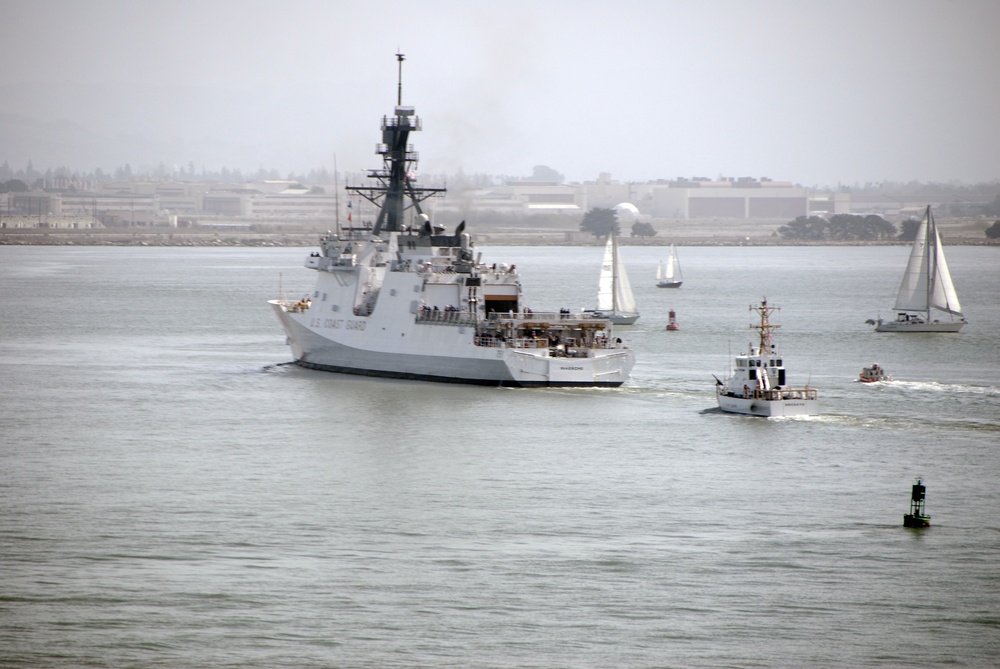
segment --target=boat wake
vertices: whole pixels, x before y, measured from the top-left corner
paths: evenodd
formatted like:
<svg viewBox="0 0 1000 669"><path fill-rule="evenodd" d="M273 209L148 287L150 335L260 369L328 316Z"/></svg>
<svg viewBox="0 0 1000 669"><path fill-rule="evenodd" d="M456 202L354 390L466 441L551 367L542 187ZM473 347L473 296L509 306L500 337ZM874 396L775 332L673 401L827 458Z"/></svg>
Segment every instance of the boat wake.
<svg viewBox="0 0 1000 669"><path fill-rule="evenodd" d="M895 380L886 386L904 390L925 391L938 393L957 394L964 394L984 396L995 396L1000 395L1000 386L986 386L970 384L946 384L930 381L903 381Z"/></svg>
<svg viewBox="0 0 1000 669"><path fill-rule="evenodd" d="M265 365L257 370L263 373L282 372L290 368L294 369L296 366L294 361L289 361L285 362Z"/></svg>
<svg viewBox="0 0 1000 669"><path fill-rule="evenodd" d="M779 420L808 420L833 426L892 432L914 430L918 431L939 429L943 426L954 433L964 431L995 433L1000 432L1000 424L994 421L963 417L952 420L944 420L938 417L931 419L919 416L855 415L825 413L819 416L784 417Z"/></svg>

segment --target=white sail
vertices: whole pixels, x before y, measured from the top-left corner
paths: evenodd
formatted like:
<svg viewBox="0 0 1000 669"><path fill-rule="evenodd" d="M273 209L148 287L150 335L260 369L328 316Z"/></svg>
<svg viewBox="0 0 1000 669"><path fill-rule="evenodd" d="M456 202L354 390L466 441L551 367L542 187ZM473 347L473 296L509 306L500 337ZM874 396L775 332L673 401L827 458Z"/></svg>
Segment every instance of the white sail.
<svg viewBox="0 0 1000 669"><path fill-rule="evenodd" d="M962 316L961 306L954 287L943 251L943 246L929 207L917 233L894 307L898 311L928 311L931 307L958 316Z"/></svg>
<svg viewBox="0 0 1000 669"><path fill-rule="evenodd" d="M662 272L658 270L657 281L657 286L661 288L677 288L682 285L683 281L679 260L675 245L671 244L666 261L660 264Z"/></svg>
<svg viewBox="0 0 1000 669"><path fill-rule="evenodd" d="M674 267L676 263L675 247L671 244L669 255L666 263L664 279L670 280L674 278Z"/></svg>
<svg viewBox="0 0 1000 669"><path fill-rule="evenodd" d="M934 269L931 275L933 288L930 292L928 306L960 317L963 316L960 303L948 267L940 237L933 219L930 218L930 227L933 232ZM929 207L927 216L930 217Z"/></svg>
<svg viewBox="0 0 1000 669"><path fill-rule="evenodd" d="M615 311L619 313L625 313L632 314L637 313L637 307L633 293L624 264L622 260L620 250L616 242L614 242L614 279Z"/></svg>
<svg viewBox="0 0 1000 669"><path fill-rule="evenodd" d="M606 244L599 281L598 290L597 309L601 311L611 312L614 308L614 266L615 246L612 234L610 235Z"/></svg>
<svg viewBox="0 0 1000 669"><path fill-rule="evenodd" d="M611 234L605 248L598 288L598 301L597 310L609 314L614 322L620 324L630 324L636 320L638 316L634 296L615 236Z"/></svg>
<svg viewBox="0 0 1000 669"><path fill-rule="evenodd" d="M927 311L927 303L928 255L927 250L927 220L926 215L924 220L917 232L903 277L894 307L898 311Z"/></svg>
<svg viewBox="0 0 1000 669"><path fill-rule="evenodd" d="M656 280L658 281L662 280L663 276L663 264L662 262L658 264L656 274Z"/></svg>

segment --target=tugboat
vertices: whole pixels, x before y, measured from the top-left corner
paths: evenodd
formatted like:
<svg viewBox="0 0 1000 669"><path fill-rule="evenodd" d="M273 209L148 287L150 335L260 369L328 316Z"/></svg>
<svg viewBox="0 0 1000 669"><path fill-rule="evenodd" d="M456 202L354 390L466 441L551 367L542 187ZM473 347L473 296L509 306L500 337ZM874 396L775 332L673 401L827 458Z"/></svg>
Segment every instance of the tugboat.
<svg viewBox="0 0 1000 669"><path fill-rule="evenodd" d="M893 380L878 363L874 363L871 365L863 368L859 376L859 382L866 383L887 382Z"/></svg>
<svg viewBox="0 0 1000 669"><path fill-rule="evenodd" d="M767 417L788 416L810 416L819 414L819 404L816 390L808 387L796 388L788 385L783 360L772 341L772 331L781 326L771 324L769 316L777 307L769 307L765 297L759 306L750 305L750 310L760 314L760 324L749 326L759 331L759 344L756 348L750 343L748 352L735 358L735 370L725 383L716 378L716 393L719 408L725 412Z"/></svg>
<svg viewBox="0 0 1000 669"><path fill-rule="evenodd" d="M930 516L925 514L924 506L926 493L926 488L921 478L918 477L914 485L912 486L910 508L910 513L904 515L903 520L904 527L913 528L922 528L930 526Z"/></svg>
<svg viewBox="0 0 1000 669"><path fill-rule="evenodd" d="M529 387L567 386L618 387L626 381L634 364L634 353L614 334L612 320L595 314L561 312L537 313L525 307L519 271L513 264L483 263L463 220L450 235L421 209L421 202L445 190L418 186L415 178L417 157L410 144L410 133L422 129L413 107L402 105L402 54L396 54L399 65L398 97L394 113L381 119L381 140L375 151L383 158L383 169L370 170L368 176L376 185L347 187L349 191L373 204L378 212L375 222L329 232L320 239L320 250L307 257L304 265L317 273L315 289L306 300L270 300L288 339L296 365L320 370L372 376L490 385Z"/></svg>

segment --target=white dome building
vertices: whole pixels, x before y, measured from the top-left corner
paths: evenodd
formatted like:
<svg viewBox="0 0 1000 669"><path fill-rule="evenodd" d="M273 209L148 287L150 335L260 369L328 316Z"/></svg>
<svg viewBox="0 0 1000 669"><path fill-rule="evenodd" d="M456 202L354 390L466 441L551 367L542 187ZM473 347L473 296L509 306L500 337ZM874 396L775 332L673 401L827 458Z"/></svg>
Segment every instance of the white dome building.
<svg viewBox="0 0 1000 669"><path fill-rule="evenodd" d="M637 221L639 217L639 211L635 205L626 202L615 205L613 208L620 222L625 223Z"/></svg>

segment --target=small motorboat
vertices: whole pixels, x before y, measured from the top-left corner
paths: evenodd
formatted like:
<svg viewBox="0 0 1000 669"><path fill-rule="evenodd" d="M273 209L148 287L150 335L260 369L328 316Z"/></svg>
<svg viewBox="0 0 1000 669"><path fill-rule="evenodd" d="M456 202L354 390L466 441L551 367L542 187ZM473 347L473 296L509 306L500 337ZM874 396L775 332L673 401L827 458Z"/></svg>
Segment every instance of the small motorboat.
<svg viewBox="0 0 1000 669"><path fill-rule="evenodd" d="M891 381L892 379L878 363L873 363L872 365L864 367L859 375L859 381L863 383L874 383L878 382Z"/></svg>

